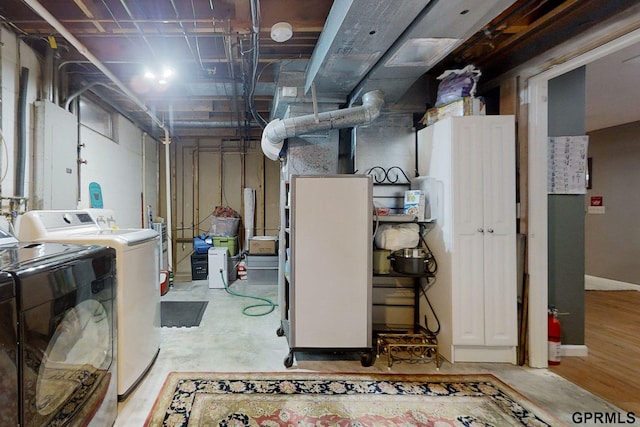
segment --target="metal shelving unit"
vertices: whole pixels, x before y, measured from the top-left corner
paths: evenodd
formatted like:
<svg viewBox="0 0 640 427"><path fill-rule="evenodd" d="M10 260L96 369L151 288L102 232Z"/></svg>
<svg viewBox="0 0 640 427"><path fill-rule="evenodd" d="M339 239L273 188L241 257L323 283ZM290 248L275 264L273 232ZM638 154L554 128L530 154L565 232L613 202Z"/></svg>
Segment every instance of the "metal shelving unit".
<svg viewBox="0 0 640 427"><path fill-rule="evenodd" d="M401 322L374 322L373 328L374 334L378 336L407 335L424 334L430 345L437 345L437 340L434 333L421 325L420 312L420 299L435 279L435 273L427 272L423 274L409 274L396 272L392 270L387 274L373 274L373 289L405 290L411 293L410 300L406 298L401 302L378 301L374 299L373 306L384 309L396 309L409 311L405 318L411 318L411 321ZM402 215L404 196L404 191L410 189L411 184L410 180L404 171L398 167L385 168L377 166L368 170L367 174L372 176L374 180L374 202L382 200L386 202L382 208L390 208L390 215L381 215L376 218L377 224L401 224L414 223L418 225L419 234L418 247L426 247L425 235L434 227L431 221L419 221L414 217Z"/></svg>

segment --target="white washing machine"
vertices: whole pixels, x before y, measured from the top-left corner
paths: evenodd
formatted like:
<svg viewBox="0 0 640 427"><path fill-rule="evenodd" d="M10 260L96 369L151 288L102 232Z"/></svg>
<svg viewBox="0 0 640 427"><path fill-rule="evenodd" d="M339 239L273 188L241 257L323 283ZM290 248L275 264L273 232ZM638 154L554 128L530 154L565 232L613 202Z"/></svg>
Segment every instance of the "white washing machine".
<svg viewBox="0 0 640 427"><path fill-rule="evenodd" d="M111 229L101 228L88 212L76 210L70 211L28 211L17 219L17 238L22 241L58 242L82 244L94 244L112 247L116 250L117 287L116 292L117 312L118 360L118 400L124 400L150 369L157 356L160 346L160 297L159 234L153 229Z"/></svg>
<svg viewBox="0 0 640 427"><path fill-rule="evenodd" d="M92 218L94 222L102 228L107 229L116 229L120 227L118 225L114 215L114 211L110 209L98 208L87 208L89 209L84 209Z"/></svg>
<svg viewBox="0 0 640 427"><path fill-rule="evenodd" d="M116 229L120 228L115 216L114 211L110 209L100 208L88 208L83 210L89 213L93 220L103 229ZM152 228L160 234L161 238L159 244L160 245L159 249L160 265L161 270L168 270L168 249L166 224L163 222L157 223L153 221Z"/></svg>

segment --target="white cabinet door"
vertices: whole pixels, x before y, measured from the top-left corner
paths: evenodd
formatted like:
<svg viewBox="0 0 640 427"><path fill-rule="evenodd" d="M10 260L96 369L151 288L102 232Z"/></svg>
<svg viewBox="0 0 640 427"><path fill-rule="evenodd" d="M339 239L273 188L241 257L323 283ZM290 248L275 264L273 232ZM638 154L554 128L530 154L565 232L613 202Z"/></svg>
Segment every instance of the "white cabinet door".
<svg viewBox="0 0 640 427"><path fill-rule="evenodd" d="M453 329L454 337L453 344L480 345L484 344L484 326L485 312L483 303L484 297L484 283L483 200L485 196L483 190L483 147L479 130L480 122L473 120L457 122L452 131L452 154L453 184L451 190L453 201L453 215L455 247L454 254L454 266L462 266L453 270L454 276L453 298L454 312L461 314L454 321Z"/></svg>
<svg viewBox="0 0 640 427"><path fill-rule="evenodd" d="M515 195L515 149L513 120L509 117L497 117L484 123L482 146L484 150L484 172L483 176L484 194L483 216L484 220L484 270L485 344L493 346L517 345L517 281Z"/></svg>
<svg viewBox="0 0 640 427"><path fill-rule="evenodd" d="M439 264L438 276L430 297L443 322L450 323L443 325L439 340L443 345L442 354L452 361L514 361L517 338L517 306L515 188L515 140L513 116L467 116L447 119L421 131L419 135L420 155L428 158L428 163L420 168L421 174L432 176L442 183L443 195L435 228L426 236Z"/></svg>

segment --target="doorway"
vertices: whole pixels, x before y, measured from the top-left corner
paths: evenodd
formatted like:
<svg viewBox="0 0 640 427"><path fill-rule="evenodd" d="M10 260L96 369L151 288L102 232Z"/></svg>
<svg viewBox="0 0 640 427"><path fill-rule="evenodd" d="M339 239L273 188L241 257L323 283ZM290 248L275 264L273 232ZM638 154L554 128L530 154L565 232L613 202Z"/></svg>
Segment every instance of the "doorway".
<svg viewBox="0 0 640 427"><path fill-rule="evenodd" d="M547 155L548 119L548 81L552 79L605 56L640 42L640 30L636 30L542 73L530 78L528 82L529 115L528 119L529 127L528 133L529 151L528 165L529 195L528 215L529 219L528 238L528 246L529 250L528 265L530 289L529 298L529 366L534 367L547 367L547 318L548 296L548 248Z"/></svg>

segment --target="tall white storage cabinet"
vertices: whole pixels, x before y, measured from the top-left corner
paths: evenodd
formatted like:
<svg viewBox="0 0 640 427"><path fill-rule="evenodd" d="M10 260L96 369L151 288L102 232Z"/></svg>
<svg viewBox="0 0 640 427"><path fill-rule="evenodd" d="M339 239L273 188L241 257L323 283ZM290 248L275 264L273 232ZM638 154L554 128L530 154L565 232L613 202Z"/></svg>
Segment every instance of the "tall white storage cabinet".
<svg viewBox="0 0 640 427"><path fill-rule="evenodd" d="M515 129L513 116L465 116L446 119L419 131L419 173L436 178L439 182L440 209L435 226L426 238L438 262L437 282L427 293L442 326L438 336L441 354L450 361L491 362L516 362L517 328L517 287L515 173Z"/></svg>
<svg viewBox="0 0 640 427"><path fill-rule="evenodd" d="M294 351L332 350L363 351L362 365L370 365L372 361L372 205L372 181L370 176L343 175L301 176L292 175L290 183L290 272L288 284L288 297L289 322L287 336L291 352L285 362L285 366L292 366Z"/></svg>

